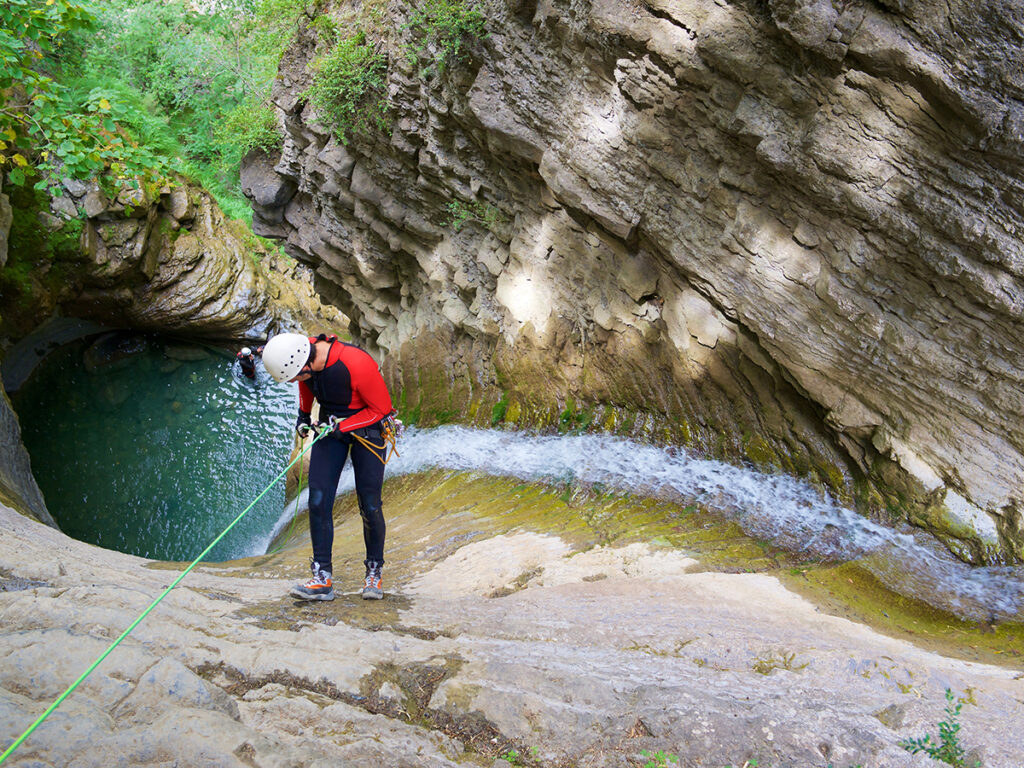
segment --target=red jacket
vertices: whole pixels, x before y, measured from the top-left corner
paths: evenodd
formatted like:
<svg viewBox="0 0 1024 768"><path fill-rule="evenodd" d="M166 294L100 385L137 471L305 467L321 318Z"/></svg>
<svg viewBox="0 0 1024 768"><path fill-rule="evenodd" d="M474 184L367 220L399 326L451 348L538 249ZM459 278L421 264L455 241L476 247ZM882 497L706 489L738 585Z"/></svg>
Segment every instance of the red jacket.
<svg viewBox="0 0 1024 768"><path fill-rule="evenodd" d="M377 364L367 352L353 345L338 341L336 336L322 334L317 337L310 337L311 344L321 341L331 341L325 368L315 373L307 380L299 382L299 411L309 415L315 398L320 406L320 420L325 423L331 415L341 420L338 429L344 433L374 424L394 412L392 401Z"/></svg>

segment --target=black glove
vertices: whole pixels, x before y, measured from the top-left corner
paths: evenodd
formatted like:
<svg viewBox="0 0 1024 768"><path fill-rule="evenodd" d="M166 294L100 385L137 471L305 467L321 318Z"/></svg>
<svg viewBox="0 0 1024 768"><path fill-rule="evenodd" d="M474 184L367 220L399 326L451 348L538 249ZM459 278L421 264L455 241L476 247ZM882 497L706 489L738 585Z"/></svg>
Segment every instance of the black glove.
<svg viewBox="0 0 1024 768"><path fill-rule="evenodd" d="M300 438L305 438L312 431L311 420L311 413L299 411L298 418L296 424L296 429Z"/></svg>

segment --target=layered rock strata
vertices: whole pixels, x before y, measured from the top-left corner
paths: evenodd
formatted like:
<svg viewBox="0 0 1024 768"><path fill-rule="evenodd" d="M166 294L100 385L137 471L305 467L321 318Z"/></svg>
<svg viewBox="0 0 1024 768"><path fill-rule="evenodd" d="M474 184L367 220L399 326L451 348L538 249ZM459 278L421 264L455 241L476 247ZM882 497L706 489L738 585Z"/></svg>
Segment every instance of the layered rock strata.
<svg viewBox="0 0 1024 768"><path fill-rule="evenodd" d="M428 78L405 54L409 34L401 8L391 7L387 96L393 120L390 131L339 141L303 95L325 43L307 30L285 58L275 92L286 140L280 157L250 159L243 182L253 200L257 233L285 240L288 252L316 269L318 290L352 317L355 336L387 358L388 377L423 418L603 425L802 474L859 497L867 508L932 528L961 556L976 562L1020 561L1024 550L1019 511L1024 465L1022 370L1024 181L1024 76L1020 68L1024 11L1017 3L865 2L667 0L512 0L484 3L488 35L475 43L473 58Z"/></svg>
<svg viewBox="0 0 1024 768"><path fill-rule="evenodd" d="M124 193L111 201L96 184L65 183L66 195L52 201L53 211L84 210L86 219L81 242L86 269L78 292L60 302L65 313L120 327L214 338L266 338L269 333L314 324L338 325L347 322L333 307L322 307L303 268L264 247L242 222L229 220L206 192L185 182L163 190L151 197L140 192Z"/></svg>
<svg viewBox="0 0 1024 768"><path fill-rule="evenodd" d="M48 204L49 210L37 212L35 226L64 244L51 255L11 254L7 260L24 271L20 290L31 293L31 304L16 301L16 283L8 282L8 296L4 296L2 340L5 349L53 315L79 318L113 327L217 339L265 339L269 333L308 325L347 326L347 320L333 307L323 305L313 290L309 269L265 246L242 222L229 220L208 193L184 181L156 190L125 190L112 198L97 184L68 179ZM21 216L32 216L27 207Z"/></svg>
<svg viewBox="0 0 1024 768"><path fill-rule="evenodd" d="M240 222L228 220L209 194L185 182L150 193L126 191L112 200L97 184L66 180L60 193L49 201L49 211L38 212L33 225L72 244L49 260L6 250L13 216L7 196L0 196L0 268L19 269L31 301L20 300L7 280L3 285L11 291L0 297L3 319L0 335L6 385L13 389L21 385L39 359L58 342L74 338L74 330L61 326L49 337L47 329L60 323L39 324L50 318L81 318L92 323L82 323L83 333L97 325L220 340L239 339L261 340L280 330L329 328L343 330L349 322L335 307L322 304L314 290L309 269L266 247ZM31 472L29 460L21 441L17 420L5 396L0 405L0 466L0 496L19 509L53 526Z"/></svg>

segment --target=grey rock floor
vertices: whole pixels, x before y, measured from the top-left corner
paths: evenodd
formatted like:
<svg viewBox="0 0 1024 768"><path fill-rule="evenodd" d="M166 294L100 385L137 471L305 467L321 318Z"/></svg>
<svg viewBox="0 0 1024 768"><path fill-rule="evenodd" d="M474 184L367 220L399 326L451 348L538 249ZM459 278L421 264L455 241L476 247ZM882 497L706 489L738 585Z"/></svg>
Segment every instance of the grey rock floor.
<svg viewBox="0 0 1024 768"><path fill-rule="evenodd" d="M737 767L756 759L758 767L937 766L898 747L899 740L937 733L948 687L963 699L961 741L989 768L1020 768L1024 754L1024 684L1013 670L947 658L823 613L767 575L696 572L692 558L641 543L576 551L558 536L521 530L481 535L434 558L414 556L440 544L452 531L396 525L391 534L410 555L386 570L387 598L379 603L359 600L357 573L338 574L338 600L311 605L284 596L290 581L303 576L299 551L220 566L201 565L186 577L21 746L5 764L13 766L488 766L514 749L520 764L552 766L639 766L644 750L678 755L682 766ZM0 745L6 746L78 677L181 570L85 545L0 506Z"/></svg>

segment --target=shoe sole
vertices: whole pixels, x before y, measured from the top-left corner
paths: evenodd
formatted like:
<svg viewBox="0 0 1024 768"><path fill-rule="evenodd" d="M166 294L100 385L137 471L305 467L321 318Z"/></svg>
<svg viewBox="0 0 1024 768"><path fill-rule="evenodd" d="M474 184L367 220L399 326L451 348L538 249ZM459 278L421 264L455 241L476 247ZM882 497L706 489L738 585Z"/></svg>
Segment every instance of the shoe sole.
<svg viewBox="0 0 1024 768"><path fill-rule="evenodd" d="M373 599L378 600L383 598L384 594L382 590L370 589L364 589L362 592L362 599Z"/></svg>
<svg viewBox="0 0 1024 768"><path fill-rule="evenodd" d="M333 600L335 596L333 592L316 594L303 593L296 590L290 591L290 595L301 600L315 600L328 601Z"/></svg>

